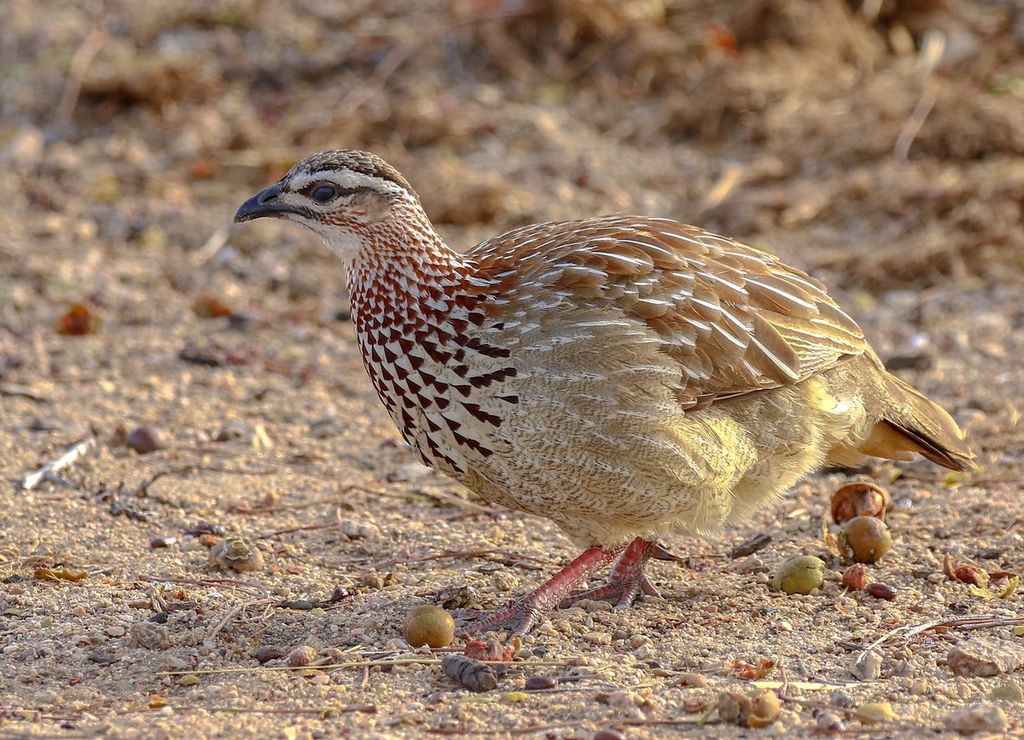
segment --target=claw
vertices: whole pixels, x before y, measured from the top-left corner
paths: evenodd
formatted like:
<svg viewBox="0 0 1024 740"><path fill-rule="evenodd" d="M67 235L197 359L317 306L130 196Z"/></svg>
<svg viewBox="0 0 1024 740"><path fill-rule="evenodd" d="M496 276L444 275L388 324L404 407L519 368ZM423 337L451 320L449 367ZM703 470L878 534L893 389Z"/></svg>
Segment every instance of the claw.
<svg viewBox="0 0 1024 740"><path fill-rule="evenodd" d="M647 540L636 539L621 554L610 574L608 583L600 586L571 594L561 602L560 607L564 608L585 600L609 600L614 602L617 611L630 607L641 593L652 596L661 596L643 571L646 563L649 558L668 552L655 543Z"/></svg>
<svg viewBox="0 0 1024 740"><path fill-rule="evenodd" d="M456 620L471 620L461 628L463 632L472 635L509 628L513 637L526 635L544 614L554 607L567 607L584 600L612 600L617 611L631 606L639 595L661 596L644 573L645 563L652 557L673 556L654 542L638 538L627 546L607 550L600 547L592 547L542 585L517 600L507 608L493 611L469 609L459 610L454 613ZM574 587L585 581L606 563L618 556L607 584L580 591L573 591Z"/></svg>

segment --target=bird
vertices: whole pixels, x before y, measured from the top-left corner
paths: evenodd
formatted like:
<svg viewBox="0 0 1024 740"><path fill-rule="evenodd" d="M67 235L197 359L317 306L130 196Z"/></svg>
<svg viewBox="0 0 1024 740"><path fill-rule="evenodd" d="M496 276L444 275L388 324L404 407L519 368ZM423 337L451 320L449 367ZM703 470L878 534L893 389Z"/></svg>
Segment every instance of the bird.
<svg viewBox="0 0 1024 740"><path fill-rule="evenodd" d="M284 218L316 233L345 266L357 344L369 379L405 441L423 462L496 505L550 519L582 549L582 554L542 584L499 610L462 612L468 633L503 630L526 635L548 611L587 599L603 599L625 609L640 596L659 596L644 569L650 558L672 558L662 542L679 535L708 536L768 505L808 473L827 465L856 467L872 457L909 461L916 453L950 470L971 470L974 456L955 420L940 406L886 370L856 322L830 297L822 283L766 251L664 217L613 215L520 226L460 253L448 246L433 226L412 186L396 169L372 153L349 149L314 153L239 207L233 219ZM611 563L606 583L586 588L593 577Z"/></svg>

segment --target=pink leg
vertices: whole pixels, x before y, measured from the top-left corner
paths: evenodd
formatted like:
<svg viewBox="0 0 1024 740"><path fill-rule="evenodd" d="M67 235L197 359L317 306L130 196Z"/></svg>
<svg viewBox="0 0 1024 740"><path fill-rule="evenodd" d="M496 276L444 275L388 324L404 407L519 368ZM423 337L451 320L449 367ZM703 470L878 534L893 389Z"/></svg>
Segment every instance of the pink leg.
<svg viewBox="0 0 1024 740"><path fill-rule="evenodd" d="M539 587L519 599L507 608L495 611L461 610L456 617L475 619L466 629L471 633L481 633L507 626L513 627L512 635L525 635L533 627L540 615L558 605L580 582L585 580L626 548L621 547L607 550L595 545L585 551L568 565Z"/></svg>
<svg viewBox="0 0 1024 740"><path fill-rule="evenodd" d="M615 564L610 574L608 582L604 585L571 594L560 602L560 607L567 607L584 600L613 600L618 608L630 607L640 593L652 596L660 595L644 572L645 564L659 549L655 542L638 537L624 549Z"/></svg>

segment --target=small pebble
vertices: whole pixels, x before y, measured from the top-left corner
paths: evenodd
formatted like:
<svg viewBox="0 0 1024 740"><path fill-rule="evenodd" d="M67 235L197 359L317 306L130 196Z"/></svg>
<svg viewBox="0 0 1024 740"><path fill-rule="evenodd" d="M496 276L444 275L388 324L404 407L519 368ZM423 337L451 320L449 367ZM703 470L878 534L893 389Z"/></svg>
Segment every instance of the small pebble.
<svg viewBox="0 0 1024 740"><path fill-rule="evenodd" d="M923 678L918 678L913 680L909 688L910 695L921 696L928 694L930 687L929 682Z"/></svg>
<svg viewBox="0 0 1024 740"><path fill-rule="evenodd" d="M612 641L611 635L607 632L593 631L587 633L582 636L584 640L592 644L604 646L610 645Z"/></svg>
<svg viewBox="0 0 1024 740"><path fill-rule="evenodd" d="M722 692L718 697L715 707L717 712L722 720L728 724L746 726L754 705L750 698L741 692Z"/></svg>
<svg viewBox="0 0 1024 740"><path fill-rule="evenodd" d="M1010 680L1001 684L991 691L988 698L995 700L1001 700L1017 704L1024 703L1024 692L1016 681Z"/></svg>
<svg viewBox="0 0 1024 740"><path fill-rule="evenodd" d="M879 678L881 674L882 660L881 656L873 650L858 653L850 669L851 674L859 680L871 680Z"/></svg>
<svg viewBox="0 0 1024 740"><path fill-rule="evenodd" d="M168 649L173 644L168 628L157 622L146 620L133 623L130 628L131 636L138 645L147 649L156 650Z"/></svg>
<svg viewBox="0 0 1024 740"><path fill-rule="evenodd" d="M163 432L155 427L145 426L138 426L129 431L126 436L125 441L125 445L139 454L147 454L167 446Z"/></svg>
<svg viewBox="0 0 1024 740"><path fill-rule="evenodd" d="M256 659L260 664L264 664L272 660L279 659L285 656L285 652L279 648L268 646L263 646L258 649L256 653Z"/></svg>
<svg viewBox="0 0 1024 740"><path fill-rule="evenodd" d="M556 687L559 682L557 677L549 676L531 676L525 680L525 688L530 691L535 691L549 689Z"/></svg>
<svg viewBox="0 0 1024 740"><path fill-rule="evenodd" d="M1018 670L1024 663L1024 649L1010 640L989 640L981 638L976 638L969 640L965 640L950 650L946 659L947 666L956 675L967 677L989 677Z"/></svg>
<svg viewBox="0 0 1024 740"><path fill-rule="evenodd" d="M698 673L685 673L680 676L679 684L683 686L698 688L703 688L708 686L708 681L706 677Z"/></svg>
<svg viewBox="0 0 1024 740"><path fill-rule="evenodd" d="M150 548L155 549L164 548L172 546L177 543L177 538L173 536L163 536L159 537L155 537L150 540Z"/></svg>
<svg viewBox="0 0 1024 740"><path fill-rule="evenodd" d="M954 573L955 578L961 582L971 584L984 589L988 584L990 579L988 572L977 566L968 564L956 567Z"/></svg>
<svg viewBox="0 0 1024 740"><path fill-rule="evenodd" d="M846 731L841 718L836 713L826 710L818 713L815 720L817 729L832 733L838 733Z"/></svg>
<svg viewBox="0 0 1024 740"><path fill-rule="evenodd" d="M855 701L852 696L839 689L834 689L830 694L829 703L840 708L851 708L855 705Z"/></svg>
<svg viewBox="0 0 1024 740"><path fill-rule="evenodd" d="M318 653L313 647L306 645L300 645L292 650L288 656L288 662L290 666L297 667L307 666L317 659Z"/></svg>
<svg viewBox="0 0 1024 740"><path fill-rule="evenodd" d="M946 725L949 729L962 733L984 732L993 733L1005 733L1009 727L1007 716L1001 708L990 702L979 702L953 712L946 718Z"/></svg>
<svg viewBox="0 0 1024 740"><path fill-rule="evenodd" d="M874 598L890 601L895 600L897 593L896 589L892 586L881 582L877 582L867 585L866 592Z"/></svg>

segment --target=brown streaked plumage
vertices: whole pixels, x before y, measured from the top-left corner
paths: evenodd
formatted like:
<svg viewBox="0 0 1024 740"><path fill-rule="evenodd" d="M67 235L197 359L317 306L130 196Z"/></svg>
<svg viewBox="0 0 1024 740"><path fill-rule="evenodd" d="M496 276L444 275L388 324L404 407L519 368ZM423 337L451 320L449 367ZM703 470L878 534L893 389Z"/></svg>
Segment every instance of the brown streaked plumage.
<svg viewBox="0 0 1024 740"><path fill-rule="evenodd" d="M369 377L400 431L424 462L453 477L490 502L550 518L587 550L552 579L505 610L478 617L477 630L509 624L522 634L545 609L582 598L609 598L628 606L639 593L656 594L643 572L647 559L665 554L654 541L673 532L708 534L771 499L823 463L858 464L868 456L907 460L914 452L954 470L970 468L972 455L953 419L934 403L886 371L854 321L836 305L819 282L765 252L672 220L637 216L614 216L528 226L497 236L460 255L444 245L405 179L375 155L350 150L315 154L238 209L236 221L268 216L289 218L317 232L346 263L357 337ZM608 585L581 592L572 590L617 556Z"/></svg>

